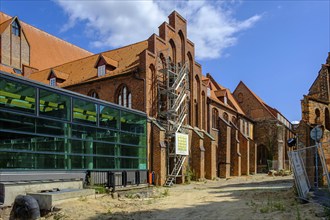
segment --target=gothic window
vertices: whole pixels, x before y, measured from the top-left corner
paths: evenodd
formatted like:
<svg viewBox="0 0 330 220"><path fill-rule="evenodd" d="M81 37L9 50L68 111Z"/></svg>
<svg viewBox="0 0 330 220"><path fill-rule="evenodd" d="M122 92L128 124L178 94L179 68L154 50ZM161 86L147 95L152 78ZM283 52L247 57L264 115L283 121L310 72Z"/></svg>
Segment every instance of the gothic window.
<svg viewBox="0 0 330 220"><path fill-rule="evenodd" d="M184 64L185 60L185 41L184 36L182 31L180 29L179 34L181 42L181 59L182 65Z"/></svg>
<svg viewBox="0 0 330 220"><path fill-rule="evenodd" d="M216 108L213 108L212 113L212 128L218 129L218 122L217 124L218 120L218 114L219 116L218 111Z"/></svg>
<svg viewBox="0 0 330 220"><path fill-rule="evenodd" d="M315 110L315 124L319 124L320 122L320 111L317 107Z"/></svg>
<svg viewBox="0 0 330 220"><path fill-rule="evenodd" d="M16 36L20 36L20 28L17 21L15 21L17 20L13 21L12 26L12 34Z"/></svg>
<svg viewBox="0 0 330 220"><path fill-rule="evenodd" d="M171 55L173 64L176 64L176 49L174 41L172 39L169 41L171 48Z"/></svg>
<svg viewBox="0 0 330 220"><path fill-rule="evenodd" d="M223 114L223 119L228 122L229 117L227 113L225 111Z"/></svg>
<svg viewBox="0 0 330 220"><path fill-rule="evenodd" d="M120 86L117 92L117 103L122 106L130 108L132 108L132 99L131 101L132 97L131 94L126 85L122 85L124 86Z"/></svg>
<svg viewBox="0 0 330 220"><path fill-rule="evenodd" d="M89 90L88 96L98 99L99 99L99 95L98 94L95 90L91 90L90 92Z"/></svg>
<svg viewBox="0 0 330 220"><path fill-rule="evenodd" d="M329 109L327 108L325 108L325 128L330 131L330 116Z"/></svg>

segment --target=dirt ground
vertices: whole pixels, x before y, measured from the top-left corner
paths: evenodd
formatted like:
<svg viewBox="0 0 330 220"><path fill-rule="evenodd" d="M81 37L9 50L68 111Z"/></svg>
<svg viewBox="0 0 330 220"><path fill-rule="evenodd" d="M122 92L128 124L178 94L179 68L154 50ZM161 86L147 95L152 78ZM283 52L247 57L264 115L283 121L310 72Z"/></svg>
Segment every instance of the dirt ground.
<svg viewBox="0 0 330 220"><path fill-rule="evenodd" d="M280 177L276 177L264 175L252 175L254 176L239 177L226 180L220 180L200 182L192 182L191 184L177 185L171 188L159 187L150 187L142 190L121 192L113 198L107 194L98 195L94 198L80 198L76 200L67 201L57 205L54 211L41 219L87 219L91 220L102 219L284 219L288 220L295 219L327 219L315 216L325 212L322 206L312 203L301 204L296 201L293 186L293 181L292 176ZM7 219L11 209L0 210L0 219Z"/></svg>

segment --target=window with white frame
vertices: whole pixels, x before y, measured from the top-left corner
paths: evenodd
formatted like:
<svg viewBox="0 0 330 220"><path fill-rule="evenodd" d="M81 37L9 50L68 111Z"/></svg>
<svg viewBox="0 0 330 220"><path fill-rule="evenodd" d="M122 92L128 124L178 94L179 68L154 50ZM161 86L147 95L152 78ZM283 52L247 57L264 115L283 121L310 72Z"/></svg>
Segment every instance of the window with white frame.
<svg viewBox="0 0 330 220"><path fill-rule="evenodd" d="M56 86L56 78L54 77L52 78L50 78L49 83L50 86Z"/></svg>
<svg viewBox="0 0 330 220"><path fill-rule="evenodd" d="M98 77L104 76L105 74L105 65L100 65L102 66L98 66Z"/></svg>
<svg viewBox="0 0 330 220"><path fill-rule="evenodd" d="M131 98L132 96L126 85L124 85L120 87L117 93L117 103L122 106L129 107L127 108L132 108L132 98Z"/></svg>

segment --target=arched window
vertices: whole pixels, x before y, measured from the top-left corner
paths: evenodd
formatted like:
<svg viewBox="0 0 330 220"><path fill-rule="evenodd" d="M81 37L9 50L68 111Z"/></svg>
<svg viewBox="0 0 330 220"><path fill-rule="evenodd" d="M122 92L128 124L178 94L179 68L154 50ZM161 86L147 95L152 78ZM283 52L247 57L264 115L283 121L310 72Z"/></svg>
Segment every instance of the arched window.
<svg viewBox="0 0 330 220"><path fill-rule="evenodd" d="M315 124L320 124L320 111L317 107L315 110Z"/></svg>
<svg viewBox="0 0 330 220"><path fill-rule="evenodd" d="M329 109L327 108L325 108L325 128L330 131L330 116Z"/></svg>
<svg viewBox="0 0 330 220"><path fill-rule="evenodd" d="M117 93L117 103L122 106L130 108L132 108L132 98L131 94L126 85L121 85L118 89L116 95Z"/></svg>
<svg viewBox="0 0 330 220"><path fill-rule="evenodd" d="M17 21L15 19L12 23L12 34L16 36L20 36L20 28Z"/></svg>
<svg viewBox="0 0 330 220"><path fill-rule="evenodd" d="M91 90L88 92L88 96L98 99L99 99L99 97L98 93L94 90Z"/></svg>
<svg viewBox="0 0 330 220"><path fill-rule="evenodd" d="M195 76L195 80L194 84L196 85L195 98L196 102L195 109L195 119L196 121L195 126L198 127L199 127L199 120L200 110L200 106L199 106L201 102L201 91L200 80L198 76L198 75Z"/></svg>
<svg viewBox="0 0 330 220"><path fill-rule="evenodd" d="M205 93L206 92L202 91L202 103L201 101L202 109L202 129L206 130L206 100Z"/></svg>
<svg viewBox="0 0 330 220"><path fill-rule="evenodd" d="M229 117L227 113L225 111L223 114L223 119L228 122Z"/></svg>
<svg viewBox="0 0 330 220"><path fill-rule="evenodd" d="M218 129L218 120L219 114L217 109L215 108L213 108L212 111L212 128Z"/></svg>
<svg viewBox="0 0 330 220"><path fill-rule="evenodd" d="M169 41L171 48L171 55L173 64L176 64L176 49L174 41L172 39Z"/></svg>
<svg viewBox="0 0 330 220"><path fill-rule="evenodd" d="M181 59L182 65L184 64L185 60L185 41L184 36L182 31L180 29L179 34L181 42Z"/></svg>

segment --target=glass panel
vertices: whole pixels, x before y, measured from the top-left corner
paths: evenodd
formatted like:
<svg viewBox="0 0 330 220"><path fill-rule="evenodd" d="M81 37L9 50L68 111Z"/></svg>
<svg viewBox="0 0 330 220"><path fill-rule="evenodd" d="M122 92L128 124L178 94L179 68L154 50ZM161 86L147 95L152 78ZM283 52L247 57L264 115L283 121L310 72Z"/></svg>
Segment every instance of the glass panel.
<svg viewBox="0 0 330 220"><path fill-rule="evenodd" d="M73 99L73 121L76 122L80 123L91 124L96 125L97 120L97 104L90 102L78 99Z"/></svg>
<svg viewBox="0 0 330 220"><path fill-rule="evenodd" d="M115 155L115 151L116 145L104 143L94 142L95 147L95 151L94 154L109 156L113 156Z"/></svg>
<svg viewBox="0 0 330 220"><path fill-rule="evenodd" d="M145 135L132 134L128 133L123 133L123 131L120 135L120 143L135 145L140 146L146 146L146 139Z"/></svg>
<svg viewBox="0 0 330 220"><path fill-rule="evenodd" d="M133 113L122 111L121 114L121 130L128 131L134 133L138 133L145 134L146 126L146 118L145 116L141 116Z"/></svg>
<svg viewBox="0 0 330 220"><path fill-rule="evenodd" d="M138 157L142 158L146 158L146 148L137 147L131 146L123 146L123 144L120 148L120 156Z"/></svg>
<svg viewBox="0 0 330 220"><path fill-rule="evenodd" d="M95 139L95 138L97 135L97 129L95 128L81 125L77 125L73 124L72 127L72 137L82 139L91 138Z"/></svg>
<svg viewBox="0 0 330 220"><path fill-rule="evenodd" d="M118 142L118 132L110 130L100 129L98 129L97 136L97 140L111 142Z"/></svg>
<svg viewBox="0 0 330 220"><path fill-rule="evenodd" d="M68 127L67 123L49 120L43 119L38 119L37 124L37 133L42 134L52 135L59 136L66 136L69 130Z"/></svg>
<svg viewBox="0 0 330 220"><path fill-rule="evenodd" d="M121 158L120 161L120 168L123 169L146 169L146 159L139 159L125 158Z"/></svg>
<svg viewBox="0 0 330 220"><path fill-rule="evenodd" d="M119 127L119 110L109 107L100 105L100 126L105 127L114 128L118 129Z"/></svg>
<svg viewBox="0 0 330 220"><path fill-rule="evenodd" d="M70 97L64 95L41 89L39 91L40 102L39 100L40 115L52 117L66 120L70 120L70 108L71 110L70 103Z"/></svg>
<svg viewBox="0 0 330 220"><path fill-rule="evenodd" d="M4 107L9 109L13 109L30 113L35 113L35 99L36 89L33 87L16 82L9 80L0 79L0 107Z"/></svg>
<svg viewBox="0 0 330 220"><path fill-rule="evenodd" d="M110 157L94 157L94 162L93 160L94 164L93 162L94 167L92 168L97 169L115 169L115 159Z"/></svg>
<svg viewBox="0 0 330 220"><path fill-rule="evenodd" d="M9 130L13 130L26 132L30 132L34 133L36 128L35 127L36 119L26 116L18 116L17 114L11 113L0 112L0 119L1 129Z"/></svg>

